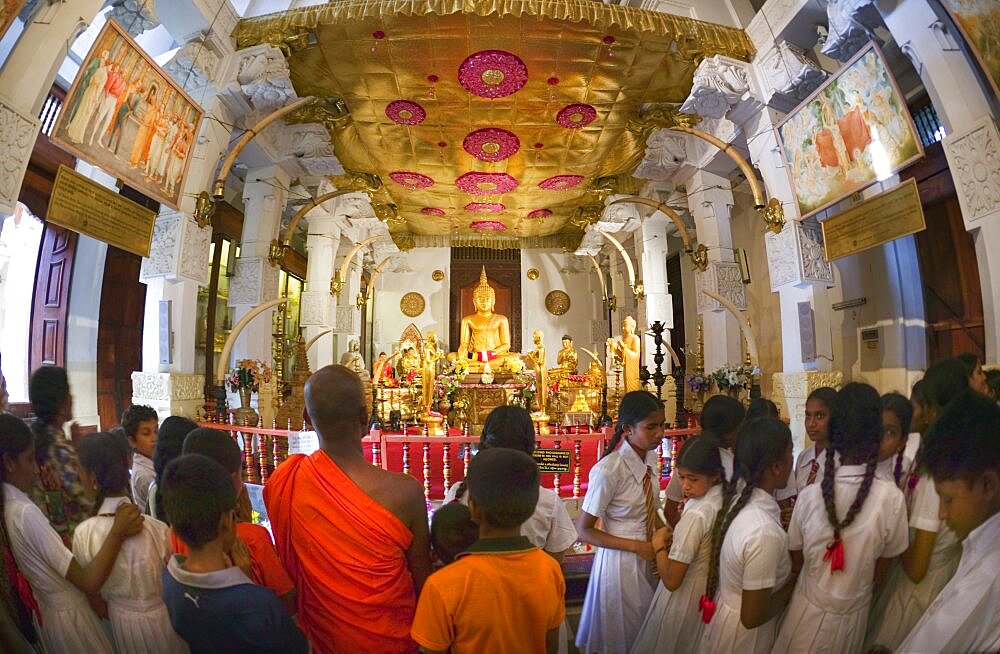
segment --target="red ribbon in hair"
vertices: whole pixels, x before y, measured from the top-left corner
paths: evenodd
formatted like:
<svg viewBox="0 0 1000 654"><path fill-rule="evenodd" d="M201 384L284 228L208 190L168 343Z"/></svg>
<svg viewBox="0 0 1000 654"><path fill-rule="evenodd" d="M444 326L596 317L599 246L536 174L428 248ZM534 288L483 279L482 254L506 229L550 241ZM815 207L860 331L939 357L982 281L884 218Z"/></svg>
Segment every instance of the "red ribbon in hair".
<svg viewBox="0 0 1000 654"><path fill-rule="evenodd" d="M831 572L842 571L844 568L844 548L842 539L838 537L831 544L827 546L826 552L823 558L824 562L829 561L831 568Z"/></svg>
<svg viewBox="0 0 1000 654"><path fill-rule="evenodd" d="M707 595L703 594L700 599L699 606L702 613L702 619L704 624L710 624L716 610L716 603L711 599Z"/></svg>
<svg viewBox="0 0 1000 654"><path fill-rule="evenodd" d="M39 607L28 582L21 573L17 566L10 549L6 549L4 553L5 562L10 580L12 585L24 607L28 610L28 612L34 615L38 623L39 627L43 626Z"/></svg>

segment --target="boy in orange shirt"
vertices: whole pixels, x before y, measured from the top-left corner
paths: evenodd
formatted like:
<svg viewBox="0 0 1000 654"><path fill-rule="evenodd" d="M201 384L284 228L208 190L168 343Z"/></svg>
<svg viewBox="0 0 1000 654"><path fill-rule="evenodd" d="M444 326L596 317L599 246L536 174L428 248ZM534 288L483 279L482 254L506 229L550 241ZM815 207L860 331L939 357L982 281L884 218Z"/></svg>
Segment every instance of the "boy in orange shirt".
<svg viewBox="0 0 1000 654"><path fill-rule="evenodd" d="M294 616L296 612L294 583L280 562L269 533L264 527L248 522L236 522L236 535L245 546L250 559L250 577L256 584L270 588L276 594L290 614ZM230 475L238 498L245 492L241 476L242 453L235 441L225 433L207 428L198 428L189 433L184 441L182 454L201 454L219 463ZM171 530L171 539L175 553L183 555L187 553L185 544Z"/></svg>
<svg viewBox="0 0 1000 654"><path fill-rule="evenodd" d="M565 616L565 584L560 566L555 560L520 535L520 527L533 513L538 499L539 475L535 462L525 453L511 449L498 448L481 451L470 464L467 479L470 514L479 527L479 540L457 559L429 577L420 595L410 635L426 652L459 654L487 652L498 654L555 653L558 648L559 627Z"/></svg>

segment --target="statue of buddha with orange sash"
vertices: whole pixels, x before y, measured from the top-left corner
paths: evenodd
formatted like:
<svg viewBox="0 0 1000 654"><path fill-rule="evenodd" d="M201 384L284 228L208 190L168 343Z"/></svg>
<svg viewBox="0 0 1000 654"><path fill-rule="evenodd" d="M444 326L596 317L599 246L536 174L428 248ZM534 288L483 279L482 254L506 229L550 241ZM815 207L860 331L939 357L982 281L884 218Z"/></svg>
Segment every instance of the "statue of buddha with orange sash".
<svg viewBox="0 0 1000 654"><path fill-rule="evenodd" d="M510 352L510 329L508 317L493 312L496 292L489 285L484 267L482 268L479 284L473 292L473 302L476 312L462 318L460 330L460 343L457 356L470 362L470 372L482 372L483 367L487 362L495 370L500 368L509 359L517 359L520 355Z"/></svg>

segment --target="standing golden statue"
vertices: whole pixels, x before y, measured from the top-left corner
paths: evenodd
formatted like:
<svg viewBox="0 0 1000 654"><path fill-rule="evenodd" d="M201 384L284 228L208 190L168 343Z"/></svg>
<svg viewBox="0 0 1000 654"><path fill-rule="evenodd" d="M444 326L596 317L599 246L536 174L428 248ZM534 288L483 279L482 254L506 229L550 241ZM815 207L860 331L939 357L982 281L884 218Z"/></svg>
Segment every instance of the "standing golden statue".
<svg viewBox="0 0 1000 654"><path fill-rule="evenodd" d="M433 390L436 378L437 361L445 356L437 346L436 332L432 331L427 331L424 337L421 377L422 391L422 405L426 414L430 415L433 402Z"/></svg>
<svg viewBox="0 0 1000 654"><path fill-rule="evenodd" d="M536 348L527 354L527 358L533 365L536 375L536 393L538 405L538 411L544 415L547 409L548 385L548 377L546 367L546 361L545 348L543 342L543 333L539 330L533 331L533 342Z"/></svg>
<svg viewBox="0 0 1000 654"><path fill-rule="evenodd" d="M641 389L639 374L639 361L641 344L639 336L635 334L636 322L631 316L626 316L623 321L622 328L622 336L617 339L608 338L607 345L611 352L622 361L625 388L626 392Z"/></svg>
<svg viewBox="0 0 1000 654"><path fill-rule="evenodd" d="M480 282L472 294L476 313L463 317L461 321L458 358L470 361L470 372L482 372L485 363L490 363L492 368L496 369L510 359L519 357L516 353L511 353L510 330L509 321L506 316L494 313L496 295L494 289L489 286L484 266L481 273Z"/></svg>

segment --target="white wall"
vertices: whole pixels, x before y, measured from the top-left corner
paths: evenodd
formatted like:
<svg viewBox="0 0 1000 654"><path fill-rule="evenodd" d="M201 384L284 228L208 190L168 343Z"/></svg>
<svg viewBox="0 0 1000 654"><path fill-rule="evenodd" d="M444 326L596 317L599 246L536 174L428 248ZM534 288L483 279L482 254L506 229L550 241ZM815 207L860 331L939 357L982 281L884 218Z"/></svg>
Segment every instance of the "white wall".
<svg viewBox="0 0 1000 654"><path fill-rule="evenodd" d="M448 340L450 265L450 248L415 248L405 255L400 266L407 272L383 272L379 275L375 297L374 342L376 356L379 351L392 352L394 343L398 341L403 330L412 322L423 333L429 329L436 331L440 343L446 344ZM425 309L420 315L412 318L405 316L400 310L400 298L411 290L420 293L425 299ZM441 281L433 281L432 276L433 270L444 270L445 276Z"/></svg>
<svg viewBox="0 0 1000 654"><path fill-rule="evenodd" d="M97 425L109 429L112 425L100 425L97 406L97 342L104 269L107 248L106 244L81 234L77 241L69 301L65 350L66 356L66 368L72 393L74 398L73 418L82 425Z"/></svg>

